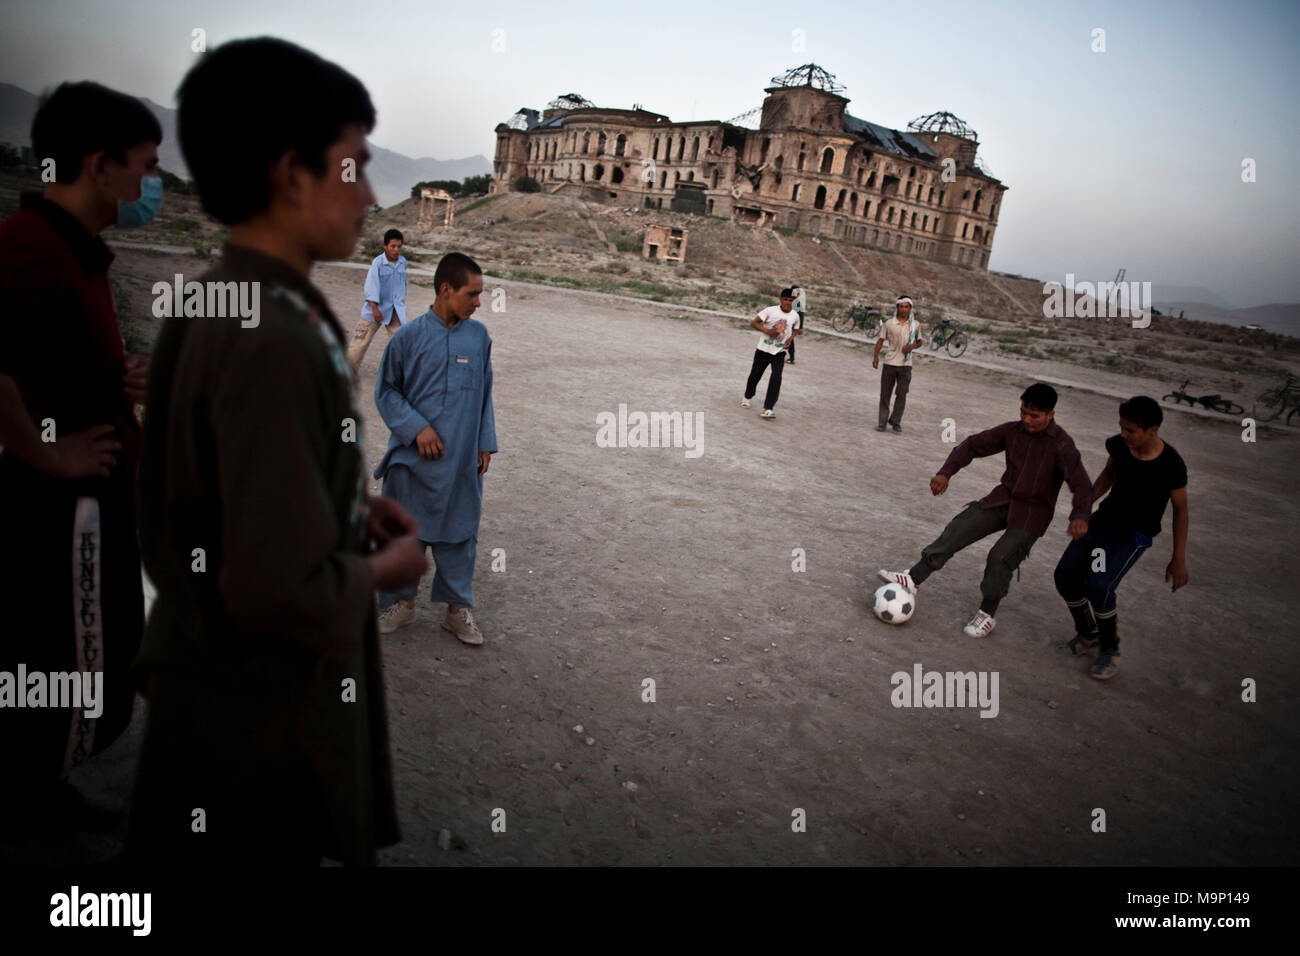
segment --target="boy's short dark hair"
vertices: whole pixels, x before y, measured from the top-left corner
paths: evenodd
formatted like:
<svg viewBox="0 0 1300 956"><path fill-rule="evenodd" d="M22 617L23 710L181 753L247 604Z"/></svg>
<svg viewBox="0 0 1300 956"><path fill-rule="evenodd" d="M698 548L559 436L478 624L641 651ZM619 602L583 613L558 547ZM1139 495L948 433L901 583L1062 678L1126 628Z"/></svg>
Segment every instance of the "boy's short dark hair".
<svg viewBox="0 0 1300 956"><path fill-rule="evenodd" d="M404 238L401 232L395 228L391 228L384 233L383 239L383 243L385 246L391 241L395 239L404 242Z"/></svg>
<svg viewBox="0 0 1300 956"><path fill-rule="evenodd" d="M780 298L794 298L794 292L793 288L788 287L781 290L780 294Z"/></svg>
<svg viewBox="0 0 1300 956"><path fill-rule="evenodd" d="M454 292L469 283L471 275L482 275L482 270L475 261L466 255L457 252L453 252L445 255L439 262L435 270L434 282L435 293L440 292L443 283L450 283Z"/></svg>
<svg viewBox="0 0 1300 956"><path fill-rule="evenodd" d="M1135 396L1121 403L1119 407L1119 414L1120 418L1145 429L1160 426L1163 421L1163 412L1158 402L1153 398L1146 396Z"/></svg>
<svg viewBox="0 0 1300 956"><path fill-rule="evenodd" d="M127 150L144 142L162 143L162 130L157 118L140 100L91 81L61 83L54 91L43 96L33 120L30 133L33 151L38 161L53 159L55 180L60 183L72 183L80 176L82 163L86 156L102 150L119 164L125 164Z"/></svg>
<svg viewBox="0 0 1300 956"><path fill-rule="evenodd" d="M1021 395L1021 401L1026 407L1045 412L1054 411L1058 397L1056 392L1051 386L1044 383L1035 383L1027 388Z"/></svg>
<svg viewBox="0 0 1300 956"><path fill-rule="evenodd" d="M366 88L348 71L294 44L276 38L262 37L228 42L207 53L185 76L178 91L178 139L205 211L225 224L237 224L266 209L272 199L268 170L286 151L293 151L317 177L342 171L325 169L326 150L340 138L345 124L360 123L368 134L374 127L375 111Z"/></svg>

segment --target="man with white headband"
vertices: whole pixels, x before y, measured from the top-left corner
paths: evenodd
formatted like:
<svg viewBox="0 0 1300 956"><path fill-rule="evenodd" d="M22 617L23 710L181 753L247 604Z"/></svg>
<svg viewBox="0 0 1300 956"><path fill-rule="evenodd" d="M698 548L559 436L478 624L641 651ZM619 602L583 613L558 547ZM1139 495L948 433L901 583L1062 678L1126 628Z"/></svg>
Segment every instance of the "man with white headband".
<svg viewBox="0 0 1300 956"><path fill-rule="evenodd" d="M913 303L909 296L901 296L897 299L894 318L882 324L873 356L872 367L878 370L883 349L885 366L881 375L880 397L876 430L883 433L890 426L894 432L901 432L901 419L904 411L912 373L911 352L922 346L919 321L912 317ZM890 407L891 396L895 399L892 414Z"/></svg>

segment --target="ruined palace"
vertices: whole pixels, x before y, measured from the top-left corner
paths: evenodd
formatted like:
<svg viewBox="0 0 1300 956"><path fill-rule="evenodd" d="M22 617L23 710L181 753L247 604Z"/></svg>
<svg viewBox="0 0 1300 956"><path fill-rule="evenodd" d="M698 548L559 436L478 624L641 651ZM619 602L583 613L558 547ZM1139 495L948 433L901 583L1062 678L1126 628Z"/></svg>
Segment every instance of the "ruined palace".
<svg viewBox="0 0 1300 956"><path fill-rule="evenodd" d="M851 116L843 88L829 72L809 63L772 79L761 108L728 121L676 122L641 108L619 109L598 107L574 93L559 97L543 112L524 108L498 127L491 193L509 190L521 176L533 177L545 192L569 194L591 201L674 209L839 239L972 268L986 269L1002 196L1007 187L991 175L977 157L978 135L952 113L939 112L913 120L903 132Z"/></svg>

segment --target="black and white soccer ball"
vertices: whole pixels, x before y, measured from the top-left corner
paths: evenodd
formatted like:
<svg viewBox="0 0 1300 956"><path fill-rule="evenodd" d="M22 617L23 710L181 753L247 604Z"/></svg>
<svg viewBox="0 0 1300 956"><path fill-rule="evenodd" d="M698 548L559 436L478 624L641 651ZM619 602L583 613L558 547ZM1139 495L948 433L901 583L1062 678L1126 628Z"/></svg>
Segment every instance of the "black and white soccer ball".
<svg viewBox="0 0 1300 956"><path fill-rule="evenodd" d="M899 584L889 583L878 588L874 593L873 611L880 620L890 624L904 624L914 613L916 602L915 595Z"/></svg>

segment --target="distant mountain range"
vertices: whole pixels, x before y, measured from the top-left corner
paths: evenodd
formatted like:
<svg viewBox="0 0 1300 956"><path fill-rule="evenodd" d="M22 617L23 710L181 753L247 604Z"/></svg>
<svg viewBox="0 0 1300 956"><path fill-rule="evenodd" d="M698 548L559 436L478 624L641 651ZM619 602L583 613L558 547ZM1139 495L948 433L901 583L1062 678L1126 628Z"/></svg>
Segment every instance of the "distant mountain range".
<svg viewBox="0 0 1300 956"><path fill-rule="evenodd" d="M482 155L450 160L427 158L413 159L371 143L372 158L367 173L380 205L390 206L410 197L410 187L418 182L428 180L462 180L466 177L492 173L492 163ZM30 126L39 101L38 96L12 84L0 83L0 142L18 146L30 146ZM157 116L163 131L163 141L159 148L160 165L166 170L187 179L188 170L180 151L176 133L176 111L159 105L141 96L142 102Z"/></svg>
<svg viewBox="0 0 1300 956"><path fill-rule="evenodd" d="M1185 319L1225 324L1237 327L1249 325L1257 325L1271 332L1300 338L1300 304L1270 304L1247 308L1220 307L1206 302L1167 302L1157 297L1155 305L1162 313L1177 316L1182 312Z"/></svg>

